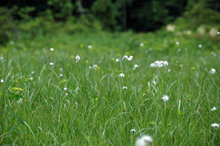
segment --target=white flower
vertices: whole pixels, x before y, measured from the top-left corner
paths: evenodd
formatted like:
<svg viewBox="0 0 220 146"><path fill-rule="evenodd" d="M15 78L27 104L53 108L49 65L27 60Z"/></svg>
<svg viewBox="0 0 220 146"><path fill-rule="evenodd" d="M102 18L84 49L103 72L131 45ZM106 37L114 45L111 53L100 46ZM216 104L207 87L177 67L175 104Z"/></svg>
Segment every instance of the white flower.
<svg viewBox="0 0 220 146"><path fill-rule="evenodd" d="M213 111L217 110L217 108L215 106L210 110Z"/></svg>
<svg viewBox="0 0 220 146"><path fill-rule="evenodd" d="M126 85L125 87L124 85L122 89L127 89Z"/></svg>
<svg viewBox="0 0 220 146"><path fill-rule="evenodd" d="M158 80L157 75L153 80L152 82L155 86L158 82Z"/></svg>
<svg viewBox="0 0 220 146"><path fill-rule="evenodd" d="M168 69L168 72L170 72L170 69Z"/></svg>
<svg viewBox="0 0 220 146"><path fill-rule="evenodd" d="M140 43L140 46L143 47L145 45L142 43Z"/></svg>
<svg viewBox="0 0 220 146"><path fill-rule="evenodd" d="M124 77L126 76L122 73L118 76L123 77Z"/></svg>
<svg viewBox="0 0 220 146"><path fill-rule="evenodd" d="M5 80L1 79L1 83L4 83L4 81Z"/></svg>
<svg viewBox="0 0 220 146"><path fill-rule="evenodd" d="M65 86L64 90L67 91L67 88Z"/></svg>
<svg viewBox="0 0 220 146"><path fill-rule="evenodd" d="M64 71L63 70L63 68L60 68L60 72Z"/></svg>
<svg viewBox="0 0 220 146"><path fill-rule="evenodd" d="M75 57L77 63L80 59L80 56L78 55Z"/></svg>
<svg viewBox="0 0 220 146"><path fill-rule="evenodd" d="M68 93L65 93L65 96L68 96Z"/></svg>
<svg viewBox="0 0 220 146"><path fill-rule="evenodd" d="M138 138L135 144L135 146L147 146L153 142L153 140L151 136L147 135L143 135L142 137Z"/></svg>
<svg viewBox="0 0 220 146"><path fill-rule="evenodd" d="M134 133L137 131L134 129L129 130Z"/></svg>
<svg viewBox="0 0 220 146"><path fill-rule="evenodd" d="M60 74L60 78L63 78L63 74Z"/></svg>
<svg viewBox="0 0 220 146"><path fill-rule="evenodd" d="M134 66L134 68L138 68L139 67L136 63Z"/></svg>
<svg viewBox="0 0 220 146"><path fill-rule="evenodd" d="M197 46L200 48L203 46L200 44Z"/></svg>
<svg viewBox="0 0 220 146"><path fill-rule="evenodd" d="M166 61L164 61L163 64L164 66L168 66L168 62Z"/></svg>
<svg viewBox="0 0 220 146"><path fill-rule="evenodd" d="M117 62L119 62L119 59L114 60Z"/></svg>
<svg viewBox="0 0 220 146"><path fill-rule="evenodd" d="M211 124L211 126L215 128L219 128L219 124L215 123Z"/></svg>
<svg viewBox="0 0 220 146"><path fill-rule="evenodd" d="M176 42L176 45L179 45L179 42Z"/></svg>
<svg viewBox="0 0 220 146"><path fill-rule="evenodd" d="M164 95L161 99L165 101L165 102L169 100L169 97L166 95Z"/></svg>
<svg viewBox="0 0 220 146"><path fill-rule="evenodd" d="M126 60L131 61L132 61L132 58L130 57Z"/></svg>
<svg viewBox="0 0 220 146"><path fill-rule="evenodd" d="M89 66L89 70L90 69L93 67Z"/></svg>
<svg viewBox="0 0 220 146"><path fill-rule="evenodd" d="M91 49L93 47L90 45L89 44L88 49Z"/></svg>
<svg viewBox="0 0 220 146"><path fill-rule="evenodd" d="M51 62L50 65L51 66L53 66L55 64Z"/></svg>
<svg viewBox="0 0 220 146"><path fill-rule="evenodd" d="M216 71L214 68L211 68L210 74L214 74Z"/></svg>
<svg viewBox="0 0 220 146"><path fill-rule="evenodd" d="M54 51L54 48L50 48L50 51Z"/></svg>
<svg viewBox="0 0 220 146"><path fill-rule="evenodd" d="M123 55L123 60L124 60L128 59L128 56L126 54L124 57Z"/></svg>
<svg viewBox="0 0 220 146"><path fill-rule="evenodd" d="M31 82L33 79L33 77L30 77Z"/></svg>
<svg viewBox="0 0 220 146"><path fill-rule="evenodd" d="M166 26L166 30L169 32L171 32L175 31L175 25L170 24Z"/></svg>
<svg viewBox="0 0 220 146"><path fill-rule="evenodd" d="M150 67L154 68L155 67L156 67L155 63L151 63Z"/></svg>

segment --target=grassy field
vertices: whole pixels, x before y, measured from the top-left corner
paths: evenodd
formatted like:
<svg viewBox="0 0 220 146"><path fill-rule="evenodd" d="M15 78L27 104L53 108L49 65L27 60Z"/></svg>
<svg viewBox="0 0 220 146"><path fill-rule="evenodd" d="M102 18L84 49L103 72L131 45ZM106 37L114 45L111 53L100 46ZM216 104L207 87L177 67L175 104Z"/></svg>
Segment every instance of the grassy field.
<svg viewBox="0 0 220 146"><path fill-rule="evenodd" d="M152 135L153 141L152 146L215 146L220 145L220 133L219 128L213 127L212 123L220 123L220 83L219 79L220 45L217 41L207 36L200 37L196 36L178 36L160 31L155 34L151 33L147 34L121 33L76 34L70 35L62 33L56 35L38 36L33 39L28 39L28 35L21 36L23 40L11 42L5 46L1 46L0 75L0 145L68 145L85 146L91 145L110 146L134 146L137 138L144 134ZM166 101L162 99L165 95L170 98ZM158 64L154 61L166 61ZM133 128L137 132L130 132ZM129 59L124 58L126 54Z"/></svg>

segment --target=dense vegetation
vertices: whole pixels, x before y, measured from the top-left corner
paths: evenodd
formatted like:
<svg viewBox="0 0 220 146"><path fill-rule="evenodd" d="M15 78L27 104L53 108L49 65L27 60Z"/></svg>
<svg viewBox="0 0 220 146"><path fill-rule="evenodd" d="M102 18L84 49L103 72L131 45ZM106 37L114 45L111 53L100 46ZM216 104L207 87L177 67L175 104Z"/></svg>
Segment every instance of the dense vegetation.
<svg viewBox="0 0 220 146"><path fill-rule="evenodd" d="M61 4L59 0L42 1L33 1L31 5L29 1L6 2L0 9L0 69L0 145L95 145L134 146L137 138L144 134L152 135L153 145L158 146L202 145L213 146L220 145L220 133L219 129L220 123L220 83L219 79L220 45L220 23L219 2L213 0L178 2L173 0L165 1L154 0L145 2L130 0L125 1L97 0L79 1L75 2L65 1ZM160 11L146 13L145 11L148 6L153 9L157 7ZM126 1L126 13L122 10ZM154 32L143 33L134 31L150 31ZM152 18L147 15L158 14ZM215 7L208 4L216 3ZM123 14L127 14L126 21Z"/></svg>

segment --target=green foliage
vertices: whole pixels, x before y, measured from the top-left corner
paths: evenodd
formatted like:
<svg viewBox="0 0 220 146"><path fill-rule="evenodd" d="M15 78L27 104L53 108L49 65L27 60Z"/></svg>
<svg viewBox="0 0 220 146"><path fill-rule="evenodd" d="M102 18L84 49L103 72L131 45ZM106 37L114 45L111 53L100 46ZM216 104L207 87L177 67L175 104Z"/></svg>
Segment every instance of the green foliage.
<svg viewBox="0 0 220 146"><path fill-rule="evenodd" d="M194 6L191 10L187 11L186 11L184 15L189 23L190 26L194 29L198 27L202 24L204 25L208 25L213 27L214 26L218 26L216 27L220 28L220 13L205 7L204 3L202 0L195 5Z"/></svg>
<svg viewBox="0 0 220 146"><path fill-rule="evenodd" d="M4 7L0 7L0 27L1 25L0 32L0 45L2 45L6 43L7 43L8 40L13 37L13 26L11 22L9 17L10 17L7 11Z"/></svg>

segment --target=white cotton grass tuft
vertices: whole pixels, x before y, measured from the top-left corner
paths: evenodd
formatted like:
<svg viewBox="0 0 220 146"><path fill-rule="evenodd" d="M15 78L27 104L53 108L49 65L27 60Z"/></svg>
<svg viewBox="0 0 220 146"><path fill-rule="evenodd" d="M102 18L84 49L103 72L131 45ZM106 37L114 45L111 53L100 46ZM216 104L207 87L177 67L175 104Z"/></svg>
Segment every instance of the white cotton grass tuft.
<svg viewBox="0 0 220 146"><path fill-rule="evenodd" d="M134 129L129 130L134 133L137 131Z"/></svg>
<svg viewBox="0 0 220 146"><path fill-rule="evenodd" d="M123 60L127 60L128 58L127 54L126 56L125 54L123 57Z"/></svg>
<svg viewBox="0 0 220 146"><path fill-rule="evenodd" d="M213 74L217 71L213 68L212 67L209 73L212 74Z"/></svg>
<svg viewBox="0 0 220 146"><path fill-rule="evenodd" d="M176 45L179 45L179 42L176 42Z"/></svg>
<svg viewBox="0 0 220 146"><path fill-rule="evenodd" d="M1 79L1 83L4 83L4 81L5 80Z"/></svg>
<svg viewBox="0 0 220 146"><path fill-rule="evenodd" d="M155 62L150 64L150 67L153 68L158 68L168 66L168 61L155 61Z"/></svg>
<svg viewBox="0 0 220 146"><path fill-rule="evenodd" d="M200 44L197 46L200 48L202 48L202 45Z"/></svg>
<svg viewBox="0 0 220 146"><path fill-rule="evenodd" d="M90 45L88 45L88 49L92 49L92 46Z"/></svg>
<svg viewBox="0 0 220 146"><path fill-rule="evenodd" d="M77 63L80 59L80 56L78 55L75 57Z"/></svg>
<svg viewBox="0 0 220 146"><path fill-rule="evenodd" d="M124 77L126 76L122 73L118 75L123 78Z"/></svg>
<svg viewBox="0 0 220 146"><path fill-rule="evenodd" d="M153 142L153 138L151 136L147 135L143 135L143 136L137 139L135 145L136 146L147 146Z"/></svg>
<svg viewBox="0 0 220 146"><path fill-rule="evenodd" d="M119 62L119 59L114 60L117 62Z"/></svg>
<svg viewBox="0 0 220 146"><path fill-rule="evenodd" d="M53 64L51 61L50 66L54 66L54 62Z"/></svg>
<svg viewBox="0 0 220 146"><path fill-rule="evenodd" d="M63 78L63 74L60 74L60 78Z"/></svg>
<svg viewBox="0 0 220 146"><path fill-rule="evenodd" d="M167 95L163 95L163 97L161 99L165 102L169 100L169 96Z"/></svg>
<svg viewBox="0 0 220 146"><path fill-rule="evenodd" d="M127 89L126 85L125 87L124 85L122 89Z"/></svg>
<svg viewBox="0 0 220 146"><path fill-rule="evenodd" d="M215 123L211 124L211 126L215 128L219 128L219 124Z"/></svg>
<svg viewBox="0 0 220 146"><path fill-rule="evenodd" d="M50 48L50 51L53 52L54 50L54 48Z"/></svg>
<svg viewBox="0 0 220 146"><path fill-rule="evenodd" d="M215 106L210 110L213 111L217 110L217 108Z"/></svg>

